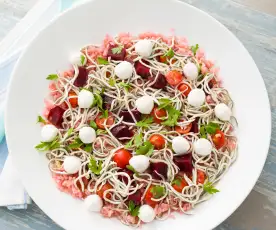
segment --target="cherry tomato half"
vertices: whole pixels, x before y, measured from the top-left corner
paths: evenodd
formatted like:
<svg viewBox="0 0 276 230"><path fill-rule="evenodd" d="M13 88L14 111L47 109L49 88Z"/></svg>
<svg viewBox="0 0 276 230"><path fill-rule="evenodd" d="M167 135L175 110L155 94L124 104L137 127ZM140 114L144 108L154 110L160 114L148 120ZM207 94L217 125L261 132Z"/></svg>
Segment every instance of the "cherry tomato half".
<svg viewBox="0 0 276 230"><path fill-rule="evenodd" d="M178 90L182 92L183 95L187 97L188 95L191 91L191 87L186 83L182 83L178 86Z"/></svg>
<svg viewBox="0 0 276 230"><path fill-rule="evenodd" d="M150 138L149 140L152 145L154 145L154 148L159 150L160 149L164 148L165 144L165 140L163 136L158 134L153 134Z"/></svg>
<svg viewBox="0 0 276 230"><path fill-rule="evenodd" d="M178 192L181 193L184 187L188 186L188 184L184 178L178 177L177 177L173 183L172 187Z"/></svg>
<svg viewBox="0 0 276 230"><path fill-rule="evenodd" d="M71 104L72 108L76 108L78 105L78 96L77 95L74 91L70 91L68 94L69 98L70 96L69 100L70 104Z"/></svg>
<svg viewBox="0 0 276 230"><path fill-rule="evenodd" d="M102 113L99 113L95 120L98 127L98 128L103 129L105 129L104 124L106 121L106 126L109 127L114 124L114 120L115 120L111 113L108 113L108 118L104 118Z"/></svg>
<svg viewBox="0 0 276 230"><path fill-rule="evenodd" d="M145 203L146 203L152 207L154 208L158 203L157 201L152 200L153 196L153 192L152 194L151 189L155 186L150 186L148 190L146 192L144 199L145 199Z"/></svg>
<svg viewBox="0 0 276 230"><path fill-rule="evenodd" d="M168 72L165 77L166 77L167 82L172 86L176 86L177 85L183 80L183 76L182 73L176 70L172 70Z"/></svg>
<svg viewBox="0 0 276 230"><path fill-rule="evenodd" d="M185 134L189 133L192 128L192 123L189 124L185 126L175 126L175 131L181 134ZM182 119L181 121L183 121Z"/></svg>
<svg viewBox="0 0 276 230"><path fill-rule="evenodd" d="M151 113L151 114L154 118L154 122L159 124L164 120L159 119L166 116L167 114L166 110L164 109L158 109L158 107L154 107Z"/></svg>
<svg viewBox="0 0 276 230"><path fill-rule="evenodd" d="M222 131L218 130L217 130L215 134L212 135L212 140L215 145L217 149L219 149L224 146L226 141L225 140L225 135Z"/></svg>
<svg viewBox="0 0 276 230"><path fill-rule="evenodd" d="M101 188L97 190L96 194L102 198L104 198L104 192L108 190L113 188L108 182L104 184ZM111 198L111 194L107 194L106 197L110 199Z"/></svg>
<svg viewBox="0 0 276 230"><path fill-rule="evenodd" d="M167 56L163 55L159 56L159 61L163 63L168 64L171 58ZM172 64L173 64L177 61L175 60L176 59L172 60Z"/></svg>
<svg viewBox="0 0 276 230"><path fill-rule="evenodd" d="M204 184L206 177L205 173L202 171L201 170L197 170L197 184Z"/></svg>
<svg viewBox="0 0 276 230"><path fill-rule="evenodd" d="M126 167L129 163L130 158L131 160L132 154L130 152L124 149L120 149L116 151L113 157L113 161L116 162L117 166L121 168L126 168Z"/></svg>

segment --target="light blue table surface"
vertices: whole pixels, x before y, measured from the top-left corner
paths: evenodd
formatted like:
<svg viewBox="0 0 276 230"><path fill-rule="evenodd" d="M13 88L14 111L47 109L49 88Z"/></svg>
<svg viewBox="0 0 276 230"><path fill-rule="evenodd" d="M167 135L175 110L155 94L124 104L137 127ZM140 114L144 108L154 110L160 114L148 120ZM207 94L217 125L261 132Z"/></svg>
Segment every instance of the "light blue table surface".
<svg viewBox="0 0 276 230"><path fill-rule="evenodd" d="M276 132L276 39L276 17L250 9L232 0L183 0L209 13L221 22L238 37L249 51L260 70L265 82L268 92L271 104L272 114L272 138L268 157L263 171L254 189L246 200L236 212L222 224L215 229L218 230L276 230ZM0 208L0 230L47 230L51 229L55 230L62 229L54 223L34 204L26 210L10 211L5 208ZM3 163L7 150L5 143L0 144L0 168L2 168ZM262 125L262 119L256 122L257 125ZM263 135L257 132L253 135Z"/></svg>

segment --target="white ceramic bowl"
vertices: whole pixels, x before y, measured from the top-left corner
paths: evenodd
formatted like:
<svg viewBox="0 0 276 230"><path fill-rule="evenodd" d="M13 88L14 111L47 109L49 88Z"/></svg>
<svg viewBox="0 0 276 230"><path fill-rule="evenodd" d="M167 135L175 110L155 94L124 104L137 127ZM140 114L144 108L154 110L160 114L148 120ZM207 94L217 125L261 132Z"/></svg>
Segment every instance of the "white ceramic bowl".
<svg viewBox="0 0 276 230"><path fill-rule="evenodd" d="M88 213L80 200L76 200L58 190L50 175L45 157L35 151L34 147L40 140L40 127L36 123L37 115L43 110L43 100L48 91L48 82L45 78L48 74L68 67L68 60L72 52L76 52L83 46L89 43L100 43L107 32L113 35L123 31L130 32L136 34L149 30L162 33L169 34L172 27L176 30L176 34L186 36L192 44L198 43L206 52L209 58L216 60L221 69L221 74L225 86L229 91L235 103L236 114L239 124L239 155L236 162L218 185L220 192L203 204L196 207L194 216L176 215L176 220L170 219L162 222L156 221L143 227L143 229L165 230L170 229L192 229L201 230L212 229L224 220L242 203L253 187L263 167L267 154L270 140L271 124L269 101L263 80L253 60L238 39L221 24L207 14L189 5L171 0L96 0L79 6L65 13L55 20L34 39L22 56L14 71L8 95L6 115L6 130L8 146L16 167L28 192L41 209L65 229L107 229L122 230L128 228L115 219L105 219L98 214Z"/></svg>

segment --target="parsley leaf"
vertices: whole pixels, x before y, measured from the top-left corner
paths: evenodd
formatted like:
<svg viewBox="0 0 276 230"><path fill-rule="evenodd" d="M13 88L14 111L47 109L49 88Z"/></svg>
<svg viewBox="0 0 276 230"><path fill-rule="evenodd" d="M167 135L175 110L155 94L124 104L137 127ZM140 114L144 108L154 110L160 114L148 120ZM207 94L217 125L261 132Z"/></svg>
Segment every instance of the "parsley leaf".
<svg viewBox="0 0 276 230"><path fill-rule="evenodd" d="M195 46L191 46L191 49L194 55L196 55L198 48L199 50L199 46L197 43Z"/></svg>
<svg viewBox="0 0 276 230"><path fill-rule="evenodd" d="M46 124L46 123L45 119L41 118L43 117L39 115L37 119L37 123L41 123Z"/></svg>
<svg viewBox="0 0 276 230"><path fill-rule="evenodd" d="M131 199L129 202L128 209L130 212L131 216L135 216L134 217L138 216L140 208L140 206L136 205L135 204Z"/></svg>
<svg viewBox="0 0 276 230"><path fill-rule="evenodd" d="M72 143L67 146L71 149L77 149L83 146L83 142L78 138L76 138Z"/></svg>
<svg viewBox="0 0 276 230"><path fill-rule="evenodd" d="M82 149L85 151L89 153L93 152L92 151L92 145L90 144L91 145L87 145Z"/></svg>
<svg viewBox="0 0 276 230"><path fill-rule="evenodd" d="M109 64L108 60L105 59L101 57L98 57L97 60L98 64L102 65L106 65Z"/></svg>
<svg viewBox="0 0 276 230"><path fill-rule="evenodd" d="M96 123L94 122L96 121L91 120L90 123L90 127L91 127L96 130L98 129L96 128L98 128Z"/></svg>
<svg viewBox="0 0 276 230"><path fill-rule="evenodd" d="M211 134L215 134L218 129L219 131L220 127L217 123L215 123L209 122L211 123L207 123L209 124L205 126L205 129L207 133Z"/></svg>
<svg viewBox="0 0 276 230"><path fill-rule="evenodd" d="M131 85L127 83L121 82L118 84L121 88L122 87L128 92L131 87Z"/></svg>
<svg viewBox="0 0 276 230"><path fill-rule="evenodd" d="M36 149L40 151L47 151L56 149L60 147L60 143L58 142L58 138L57 138L51 142L42 142L34 147L36 148Z"/></svg>
<svg viewBox="0 0 276 230"><path fill-rule="evenodd" d="M181 186L181 183L182 181L180 177L177 178L172 181L172 185L174 185L174 184L178 186Z"/></svg>
<svg viewBox="0 0 276 230"><path fill-rule="evenodd" d="M137 174L137 172L131 165L127 165L126 168L131 171Z"/></svg>
<svg viewBox="0 0 276 230"><path fill-rule="evenodd" d="M97 161L95 158L91 157L88 166L91 172L95 174L96 175L100 175L100 173L102 169L102 164L103 162L101 161Z"/></svg>
<svg viewBox="0 0 276 230"><path fill-rule="evenodd" d="M69 129L68 130L66 134L67 134L67 137L69 137L72 133L74 130L75 129L71 128Z"/></svg>
<svg viewBox="0 0 276 230"><path fill-rule="evenodd" d="M214 187L211 182L206 182L203 186L204 191L210 194L214 194L220 191Z"/></svg>
<svg viewBox="0 0 276 230"><path fill-rule="evenodd" d="M170 105L172 105L173 102L171 100L167 98L162 98L158 100L159 104L158 108L161 109L166 107Z"/></svg>
<svg viewBox="0 0 276 230"><path fill-rule="evenodd" d="M97 105L102 111L103 109L103 100L100 92L98 91L94 93L94 100L93 105Z"/></svg>
<svg viewBox="0 0 276 230"><path fill-rule="evenodd" d="M108 114L109 116L108 111L109 110L103 110L102 114L100 118L108 118Z"/></svg>
<svg viewBox="0 0 276 230"><path fill-rule="evenodd" d="M172 58L175 54L172 48L168 49L170 50L164 55L170 58Z"/></svg>
<svg viewBox="0 0 276 230"><path fill-rule="evenodd" d="M140 134L136 134L125 146L125 148L131 148L131 147L133 144L134 141L134 145L137 147L140 146L143 142L143 137L141 132Z"/></svg>
<svg viewBox="0 0 276 230"><path fill-rule="evenodd" d="M111 78L109 80L109 85L113 87L114 87L116 83L115 79Z"/></svg>
<svg viewBox="0 0 276 230"><path fill-rule="evenodd" d="M153 123L153 117L147 117L143 119L143 120L136 123L136 126L140 127L144 127L145 128L149 127L149 125Z"/></svg>
<svg viewBox="0 0 276 230"><path fill-rule="evenodd" d="M164 197L165 192L165 188L162 186L153 186L150 191L153 195L153 198L158 199L162 197L163 195Z"/></svg>
<svg viewBox="0 0 276 230"><path fill-rule="evenodd" d="M49 74L51 75L47 75L49 76L45 79L50 80L54 80L58 79L58 75L56 74Z"/></svg>
<svg viewBox="0 0 276 230"><path fill-rule="evenodd" d="M115 47L111 49L111 50L113 54L117 54L121 53L123 48L125 48L121 45L116 47Z"/></svg>
<svg viewBox="0 0 276 230"><path fill-rule="evenodd" d="M150 156L152 153L154 149L154 147L149 141L145 141L147 142L143 142L145 143L141 145L136 149L136 154L141 155L145 155Z"/></svg>
<svg viewBox="0 0 276 230"><path fill-rule="evenodd" d="M96 132L97 135L106 134L108 132L105 130L101 129L97 129Z"/></svg>
<svg viewBox="0 0 276 230"><path fill-rule="evenodd" d="M178 119L180 115L180 111L174 108L173 106L169 105L170 106L166 106L165 109L167 110L168 116L167 120L163 121L162 124L166 126L175 126L177 123Z"/></svg>
<svg viewBox="0 0 276 230"><path fill-rule="evenodd" d="M85 63L86 58L85 57L82 53L80 57L81 61L81 64L84 65Z"/></svg>
<svg viewBox="0 0 276 230"><path fill-rule="evenodd" d="M205 128L203 125L201 125L200 130L200 134L201 138L207 138L207 136Z"/></svg>

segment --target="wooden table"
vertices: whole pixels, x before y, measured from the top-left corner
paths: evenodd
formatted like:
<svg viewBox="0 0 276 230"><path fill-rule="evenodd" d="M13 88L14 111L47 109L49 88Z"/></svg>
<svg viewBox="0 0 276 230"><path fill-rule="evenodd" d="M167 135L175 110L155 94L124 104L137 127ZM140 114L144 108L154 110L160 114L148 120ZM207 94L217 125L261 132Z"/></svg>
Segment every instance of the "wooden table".
<svg viewBox="0 0 276 230"><path fill-rule="evenodd" d="M225 25L240 39L251 54L259 68L265 81L266 86L268 91L272 108L272 127L275 128L276 124L276 0L264 0L260 1L256 0L183 0L209 13ZM245 201L236 212L223 223L215 229L218 230L276 230L276 129L273 129L270 149L266 164L261 176L253 190ZM27 210L9 211L5 208L0 208L0 230L45 230L50 229L57 230L62 229L54 223L33 203ZM37 0L0 0L0 40L16 22L22 18L25 14ZM258 125L262 125L261 117L256 123L256 135L263 136L258 131ZM2 152L5 151L5 147L2 143L0 146L0 161Z"/></svg>

